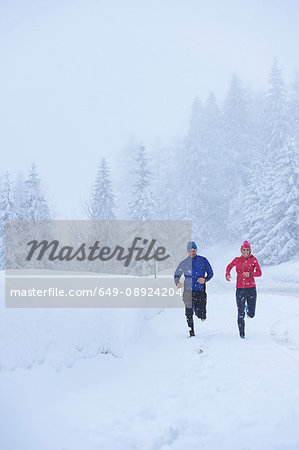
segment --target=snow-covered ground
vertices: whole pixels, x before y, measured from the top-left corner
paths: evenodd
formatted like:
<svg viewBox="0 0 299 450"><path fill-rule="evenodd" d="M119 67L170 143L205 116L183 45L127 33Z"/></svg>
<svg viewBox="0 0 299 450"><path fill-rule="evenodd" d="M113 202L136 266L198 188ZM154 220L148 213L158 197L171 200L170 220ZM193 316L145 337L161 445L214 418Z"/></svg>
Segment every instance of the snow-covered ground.
<svg viewBox="0 0 299 450"><path fill-rule="evenodd" d="M223 275L225 264L218 259L214 264L215 276L208 285L208 319L204 323L195 319L196 337L189 340L183 309L155 310L24 310L5 309L1 304L0 316L0 448L4 450L122 450L133 449L156 450L234 449L243 450L294 450L299 448L299 306L298 287L299 262L294 262L275 267L263 268L263 277L257 280L258 294L256 318L246 320L246 340L239 339L236 323L235 283L225 283Z"/></svg>

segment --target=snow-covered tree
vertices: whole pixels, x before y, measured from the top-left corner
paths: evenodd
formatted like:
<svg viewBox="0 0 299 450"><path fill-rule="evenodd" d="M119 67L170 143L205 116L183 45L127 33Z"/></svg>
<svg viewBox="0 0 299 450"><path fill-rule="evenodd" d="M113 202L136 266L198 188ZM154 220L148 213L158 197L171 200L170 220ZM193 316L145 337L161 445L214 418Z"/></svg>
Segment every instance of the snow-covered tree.
<svg viewBox="0 0 299 450"><path fill-rule="evenodd" d="M285 146L281 149L273 152L273 165L275 165L275 171L272 175L272 187L271 204L266 213L267 222L271 224L267 231L267 235L262 240L263 245L259 252L261 259L269 264L275 264L286 261L298 254L298 232L299 220L298 209L299 200L298 177L298 162L299 148L298 141L294 138L290 138Z"/></svg>
<svg viewBox="0 0 299 450"><path fill-rule="evenodd" d="M282 75L282 71L278 66L276 59L275 59L272 65L269 82L270 87L269 87L267 95L267 102L265 116L265 142L267 149L269 158L269 162L271 162L271 157L274 151L278 149L283 149L290 134L290 119L288 115L288 104L285 84Z"/></svg>
<svg viewBox="0 0 299 450"><path fill-rule="evenodd" d="M161 220L178 220L178 207L176 195L178 184L178 163L175 157L175 150L177 146L177 141L167 146L160 146L156 145L154 152L155 176L152 186L153 194L155 199L155 218Z"/></svg>
<svg viewBox="0 0 299 450"><path fill-rule="evenodd" d="M287 224L294 219L286 220L285 215L291 206L286 204L286 198L291 198L288 176L295 180L296 161L292 154L296 148L295 141L291 140L290 132L291 132L286 91L281 71L274 59L270 76L266 108L264 115L264 145L265 151L263 160L262 169L256 178L260 195L259 201L255 205L255 215L260 223L260 230L251 229L250 234L255 247L257 256L266 264L279 263L285 260L285 238L289 242L292 238L288 236ZM286 165L290 165L287 170Z"/></svg>
<svg viewBox="0 0 299 450"><path fill-rule="evenodd" d="M298 138L299 140L299 75L298 71L295 75L295 79L292 86L290 100L289 111L290 109L291 127L291 135L295 136L297 140Z"/></svg>
<svg viewBox="0 0 299 450"><path fill-rule="evenodd" d="M203 135L201 141L202 152L198 171L203 173L200 190L202 199L203 199L201 208L204 220L203 224L202 233L204 235L206 243L211 244L222 238L225 224L225 220L227 213L227 200L224 187L225 183L225 159L222 144L223 117L216 101L214 94L210 93L203 111Z"/></svg>
<svg viewBox="0 0 299 450"><path fill-rule="evenodd" d="M13 215L13 219L16 220L22 220L23 206L25 202L24 195L25 197L25 181L24 177L22 173L19 173L15 179L12 186L12 191L14 202Z"/></svg>
<svg viewBox="0 0 299 450"><path fill-rule="evenodd" d="M7 171L4 178L2 187L0 193L0 265L2 270L5 265L5 237L6 221L13 219L13 207L14 207L11 182L11 181Z"/></svg>
<svg viewBox="0 0 299 450"><path fill-rule="evenodd" d="M263 158L256 154L252 162L247 185L247 189L241 191L242 199L242 205L236 217L236 223L239 222L239 240L247 240L253 243L253 247L258 248L254 245L263 237L263 217L259 208L260 203L263 196L263 183L261 182L263 175Z"/></svg>
<svg viewBox="0 0 299 450"><path fill-rule="evenodd" d="M250 160L250 152L251 148L250 135L248 104L246 96L246 92L237 76L233 75L228 93L224 102L223 109L223 136L222 143L226 161L226 172L230 180L230 192L238 190L239 186L248 173L248 163Z"/></svg>
<svg viewBox="0 0 299 450"><path fill-rule="evenodd" d="M223 154L222 163L223 167L222 172L225 177L230 183L223 183L223 196L227 205L227 225L231 235L237 236L238 232L235 221L242 204L242 194L247 188L247 184L251 159L253 151L253 144L251 138L251 123L249 113L249 106L246 92L237 76L233 75L228 93L224 102L223 109L223 131L222 142Z"/></svg>
<svg viewBox="0 0 299 450"><path fill-rule="evenodd" d="M137 139L132 136L127 142L121 151L116 161L115 168L117 175L115 179L115 187L117 207L117 213L118 219L130 219L130 210L129 205L128 198L130 198L133 190L133 186L135 181L134 176L134 172L136 156L140 145Z"/></svg>
<svg viewBox="0 0 299 450"><path fill-rule="evenodd" d="M223 156L221 143L222 131L222 116L212 92L208 98L206 105L202 107L198 99L194 100L190 120L189 133L180 143L177 149L177 161L179 161L180 175L177 185L178 192L177 197L177 207L181 219L192 220L193 226L193 236L204 245L214 243L220 236L220 226L223 234L223 225L226 209L223 194L223 177L224 173Z"/></svg>
<svg viewBox="0 0 299 450"><path fill-rule="evenodd" d="M205 106L204 104L202 122L203 120L203 127L201 140L205 148L207 148L209 153L219 157L219 154L221 150L221 142L223 122L223 117L221 112L219 108L214 94L211 91L208 96Z"/></svg>
<svg viewBox="0 0 299 450"><path fill-rule="evenodd" d="M103 158L98 168L96 178L91 195L90 199L83 207L84 211L91 220L116 220L115 211L115 199L112 188L112 183L110 177L110 171L107 162L105 158Z"/></svg>
<svg viewBox="0 0 299 450"><path fill-rule="evenodd" d="M30 170L28 177L24 183L24 193L22 201L21 210L18 215L20 220L31 220L35 221L42 220L47 220L51 219L51 212L46 199L43 191L41 185L40 179L37 173L35 164L33 163Z"/></svg>
<svg viewBox="0 0 299 450"><path fill-rule="evenodd" d="M146 157L146 151L144 145L140 145L138 149L136 157L135 176L135 182L133 186L132 193L132 199L129 204L130 211L130 215L133 220L153 220L155 215L154 206L153 194L151 189L152 175L148 168L148 163Z"/></svg>
<svg viewBox="0 0 299 450"><path fill-rule="evenodd" d="M196 97L193 102L192 107L189 124L189 129L188 136L194 140L201 140L203 135L203 124L204 110L200 101L198 97Z"/></svg>
<svg viewBox="0 0 299 450"><path fill-rule="evenodd" d="M190 118L188 134L183 139L178 140L174 154L176 165L176 170L170 174L175 179L175 190L173 194L177 218L181 220L192 220L193 235L196 240L200 234L202 236L203 215L204 213L203 207L204 205L201 188L206 176L206 170L204 169L207 160L203 156L204 147L203 149L204 123L203 108L198 98L195 98L192 107Z"/></svg>

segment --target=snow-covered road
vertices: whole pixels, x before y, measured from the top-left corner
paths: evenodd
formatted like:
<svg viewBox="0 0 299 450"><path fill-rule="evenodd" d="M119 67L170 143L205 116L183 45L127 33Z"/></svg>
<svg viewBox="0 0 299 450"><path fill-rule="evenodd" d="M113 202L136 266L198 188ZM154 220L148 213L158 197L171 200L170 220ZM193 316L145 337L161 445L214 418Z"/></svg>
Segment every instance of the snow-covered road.
<svg viewBox="0 0 299 450"><path fill-rule="evenodd" d="M282 296L259 291L256 318L246 320L246 340L241 340L237 332L234 287L222 294L210 287L208 302L208 320L203 323L195 319L196 337L188 339L183 308L163 311L146 321L136 340L128 346L122 355L100 354L92 358L79 360L71 367L56 371L47 361L31 368L0 372L1 400L0 421L1 425L0 448L7 450L111 450L144 449L159 450L232 449L294 450L299 448L299 340L298 336L299 300L296 296Z"/></svg>

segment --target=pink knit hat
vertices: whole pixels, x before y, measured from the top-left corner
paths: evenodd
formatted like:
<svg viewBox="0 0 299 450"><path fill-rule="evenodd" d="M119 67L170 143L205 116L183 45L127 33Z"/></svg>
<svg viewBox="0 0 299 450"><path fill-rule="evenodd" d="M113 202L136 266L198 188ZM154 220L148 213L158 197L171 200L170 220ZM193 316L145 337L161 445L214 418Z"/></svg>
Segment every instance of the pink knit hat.
<svg viewBox="0 0 299 450"><path fill-rule="evenodd" d="M240 248L241 252L243 248L246 247L248 247L251 251L251 247L248 241L245 240L242 244L241 246L241 250Z"/></svg>

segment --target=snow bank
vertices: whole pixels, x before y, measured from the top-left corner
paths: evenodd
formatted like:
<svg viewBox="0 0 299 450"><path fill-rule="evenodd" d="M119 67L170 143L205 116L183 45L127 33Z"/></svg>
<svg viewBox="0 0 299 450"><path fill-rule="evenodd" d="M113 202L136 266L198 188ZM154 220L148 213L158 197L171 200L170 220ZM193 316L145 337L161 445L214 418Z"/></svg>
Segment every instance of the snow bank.
<svg viewBox="0 0 299 450"><path fill-rule="evenodd" d="M279 320L280 321L275 322L271 328L271 333L275 340L280 343L286 345L290 349L294 350L299 351L299 330L298 326L299 322L299 315L294 315L296 316L290 317L283 321Z"/></svg>
<svg viewBox="0 0 299 450"><path fill-rule="evenodd" d="M46 361L59 371L63 367L72 367L78 359L92 358L98 354L108 353L120 358L131 341L135 341L140 335L146 320L156 314L160 310L138 309L14 309L5 308L4 301L4 272L0 273L0 285L2 302L0 308L0 370L13 370L17 368L29 368L35 364L40 364Z"/></svg>

